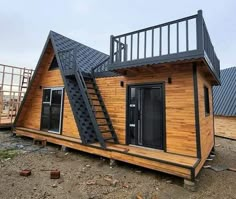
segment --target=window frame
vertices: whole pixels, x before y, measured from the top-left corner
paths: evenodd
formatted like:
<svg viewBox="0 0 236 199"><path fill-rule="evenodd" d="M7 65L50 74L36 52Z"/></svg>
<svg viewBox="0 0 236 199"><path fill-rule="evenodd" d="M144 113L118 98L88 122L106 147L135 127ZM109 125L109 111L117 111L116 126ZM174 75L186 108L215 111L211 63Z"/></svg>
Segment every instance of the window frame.
<svg viewBox="0 0 236 199"><path fill-rule="evenodd" d="M41 131L42 123L42 115L43 105L45 104L50 106L48 107L51 107L52 101L52 92L55 90L60 90L62 91L61 104L60 116L59 131L57 131L49 130L48 128L47 132L57 134L61 134L62 132L63 124L62 126L63 122L63 118L64 102L64 87L59 86L57 87L44 87L42 90L43 94L42 101L41 114L40 129ZM48 89L49 91L50 89L50 101L44 101L44 91Z"/></svg>
<svg viewBox="0 0 236 199"><path fill-rule="evenodd" d="M209 116L211 113L210 102L209 87L205 85L203 87L204 103L204 107L205 117Z"/></svg>

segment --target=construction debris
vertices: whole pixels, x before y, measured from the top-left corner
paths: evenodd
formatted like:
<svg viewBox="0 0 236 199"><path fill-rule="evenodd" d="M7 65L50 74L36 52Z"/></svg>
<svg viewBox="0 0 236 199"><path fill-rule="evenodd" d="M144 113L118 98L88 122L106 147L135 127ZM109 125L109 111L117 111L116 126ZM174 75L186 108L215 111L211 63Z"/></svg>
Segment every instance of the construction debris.
<svg viewBox="0 0 236 199"><path fill-rule="evenodd" d="M52 171L50 173L50 178L53 179L59 179L60 177L60 171L56 170Z"/></svg>
<svg viewBox="0 0 236 199"><path fill-rule="evenodd" d="M31 175L31 170L26 169L21 171L20 172L20 176L24 176L27 177Z"/></svg>
<svg viewBox="0 0 236 199"><path fill-rule="evenodd" d="M90 180L85 183L88 185L95 185L96 183L96 181L92 180Z"/></svg>
<svg viewBox="0 0 236 199"><path fill-rule="evenodd" d="M55 188L58 186L55 184L53 184L52 187Z"/></svg>
<svg viewBox="0 0 236 199"><path fill-rule="evenodd" d="M209 165L203 166L204 169L211 169L217 172L224 171L226 170L236 172L236 168L231 168L225 165L217 165L213 166Z"/></svg>

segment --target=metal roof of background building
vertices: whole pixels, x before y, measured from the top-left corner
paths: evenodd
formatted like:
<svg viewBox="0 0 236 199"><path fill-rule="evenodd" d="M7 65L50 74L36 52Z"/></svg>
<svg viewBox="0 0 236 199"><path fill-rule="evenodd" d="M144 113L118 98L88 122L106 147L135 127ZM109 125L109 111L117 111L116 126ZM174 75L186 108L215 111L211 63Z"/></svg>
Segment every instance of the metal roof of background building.
<svg viewBox="0 0 236 199"><path fill-rule="evenodd" d="M233 67L229 68L221 70L221 86L217 86L213 87L213 97L214 113L215 115L226 116L236 116L236 67Z"/></svg>

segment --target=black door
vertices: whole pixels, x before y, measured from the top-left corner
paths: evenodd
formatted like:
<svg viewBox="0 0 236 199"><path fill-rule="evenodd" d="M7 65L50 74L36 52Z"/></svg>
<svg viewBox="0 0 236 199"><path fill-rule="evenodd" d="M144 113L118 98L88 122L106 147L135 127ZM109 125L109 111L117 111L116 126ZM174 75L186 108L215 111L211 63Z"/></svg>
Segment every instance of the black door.
<svg viewBox="0 0 236 199"><path fill-rule="evenodd" d="M127 124L128 130L127 139L128 143L141 146L159 149L163 149L164 117L164 103L163 84L157 84L153 85L129 86L128 99L128 126Z"/></svg>
<svg viewBox="0 0 236 199"><path fill-rule="evenodd" d="M44 130L49 131L55 133L60 133L61 125L62 111L62 107L63 89L61 88L50 88L48 89L44 89L43 92L43 100L41 118L41 130Z"/></svg>

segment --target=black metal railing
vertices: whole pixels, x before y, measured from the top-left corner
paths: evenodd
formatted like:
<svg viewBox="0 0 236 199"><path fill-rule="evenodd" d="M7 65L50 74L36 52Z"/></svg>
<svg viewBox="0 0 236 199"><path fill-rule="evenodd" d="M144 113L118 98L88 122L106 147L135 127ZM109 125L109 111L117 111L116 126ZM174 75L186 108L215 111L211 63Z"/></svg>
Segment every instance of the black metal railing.
<svg viewBox="0 0 236 199"><path fill-rule="evenodd" d="M93 67L91 71L94 76L94 73L96 73L108 71L108 66L110 58L111 57L107 57L106 59L97 65L98 66Z"/></svg>
<svg viewBox="0 0 236 199"><path fill-rule="evenodd" d="M121 66L132 62L133 64L140 63L145 64L145 61L152 60L173 60L179 58L183 58L189 57L193 58L202 55L206 55L207 61L215 75L219 78L220 76L220 63L217 57L209 35L202 14L201 10L195 15L165 23L147 28L116 36L111 36L110 41L110 61L109 66L112 70L117 66Z"/></svg>
<svg viewBox="0 0 236 199"><path fill-rule="evenodd" d="M220 62L215 52L214 47L212 44L207 28L205 23L203 19L203 34L204 32L203 41L204 45L203 46L204 52L205 50L206 58L207 58L209 63L213 69L214 70L215 70L217 77L220 78Z"/></svg>

